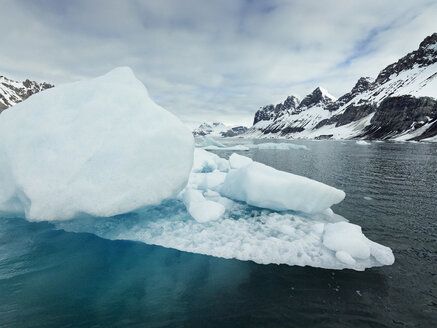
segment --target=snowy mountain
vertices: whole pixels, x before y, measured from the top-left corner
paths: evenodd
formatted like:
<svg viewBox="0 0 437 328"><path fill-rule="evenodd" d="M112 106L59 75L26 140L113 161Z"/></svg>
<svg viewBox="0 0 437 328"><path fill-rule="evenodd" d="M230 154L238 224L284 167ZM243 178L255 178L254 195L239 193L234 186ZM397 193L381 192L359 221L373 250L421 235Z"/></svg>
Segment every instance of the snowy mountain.
<svg viewBox="0 0 437 328"><path fill-rule="evenodd" d="M198 128L194 129L192 132L194 136L206 136L206 135L218 137L231 137L239 135L247 131L247 127L241 126L231 127L224 124L220 122L206 123L206 122L201 124Z"/></svg>
<svg viewBox="0 0 437 328"><path fill-rule="evenodd" d="M21 82L12 80L7 78L3 76L0 76L0 112L26 99L30 96L36 93L49 88L53 87L53 85L44 82L40 83L26 79L26 80Z"/></svg>
<svg viewBox="0 0 437 328"><path fill-rule="evenodd" d="M244 136L251 137L267 137L314 138L318 139L329 138L339 139L354 138L377 139L418 140L431 138L437 135L437 32L422 41L418 49L406 55L395 63L388 66L380 72L375 80L367 77L359 79L351 91L337 99L332 96L325 90L319 87L301 101L293 96L289 96L284 102L277 105L269 105L261 108L256 112L253 125Z"/></svg>

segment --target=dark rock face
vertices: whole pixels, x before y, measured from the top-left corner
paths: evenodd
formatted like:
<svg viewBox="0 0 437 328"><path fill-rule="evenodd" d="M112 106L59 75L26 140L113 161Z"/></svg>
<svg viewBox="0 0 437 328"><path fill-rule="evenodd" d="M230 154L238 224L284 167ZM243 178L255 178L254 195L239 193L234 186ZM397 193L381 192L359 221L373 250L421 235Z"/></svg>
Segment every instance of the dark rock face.
<svg viewBox="0 0 437 328"><path fill-rule="evenodd" d="M361 77L354 86L351 91L340 97L337 101L332 103L328 105L327 109L332 112L338 109L349 102L355 97L360 94L368 90L372 87L373 81L370 77Z"/></svg>
<svg viewBox="0 0 437 328"><path fill-rule="evenodd" d="M415 66L420 67L427 66L437 62L437 57L435 54L437 50L434 45L437 44L437 33L435 33L430 36L426 37L420 44L419 49L408 54L395 63L388 66L383 70L380 73L376 79L376 83L383 83L387 81L392 74L398 74L402 71L409 69L411 69Z"/></svg>
<svg viewBox="0 0 437 328"><path fill-rule="evenodd" d="M33 81L27 80L20 82L14 81L0 75L0 112L26 99L32 95L39 92L53 87L53 85L44 82L40 83Z"/></svg>
<svg viewBox="0 0 437 328"><path fill-rule="evenodd" d="M286 113L293 113L299 105L299 99L293 96L289 96L284 102L276 105L271 104L260 108L255 114L254 121L254 125L260 121L269 121L275 119L277 119L282 116Z"/></svg>
<svg viewBox="0 0 437 328"><path fill-rule="evenodd" d="M361 137L365 137L371 139L386 139L411 129L415 130L421 127L425 124L437 120L437 100L429 97L423 97L417 98L408 96L392 97L386 98L380 105L374 115L369 126L365 130ZM419 136L414 139L419 140L428 136ZM433 136L432 131L427 131L429 136Z"/></svg>
<svg viewBox="0 0 437 328"><path fill-rule="evenodd" d="M299 105L299 109L303 109L305 107L311 107L320 104L325 104L332 103L332 99L326 96L322 90L318 87L310 94L305 97Z"/></svg>
<svg viewBox="0 0 437 328"><path fill-rule="evenodd" d="M273 119L274 119L275 115L274 110L275 109L274 105L271 104L260 108L255 114L253 125L261 121L269 121Z"/></svg>
<svg viewBox="0 0 437 328"><path fill-rule="evenodd" d="M266 121L277 120L286 114L295 115L300 113L308 108L313 106L320 105L326 107L333 103L333 100L329 97L322 90L319 86L312 93L308 95L300 102L298 98L294 96L290 96L282 103L275 105L268 105L260 108L255 114L254 125L261 121Z"/></svg>

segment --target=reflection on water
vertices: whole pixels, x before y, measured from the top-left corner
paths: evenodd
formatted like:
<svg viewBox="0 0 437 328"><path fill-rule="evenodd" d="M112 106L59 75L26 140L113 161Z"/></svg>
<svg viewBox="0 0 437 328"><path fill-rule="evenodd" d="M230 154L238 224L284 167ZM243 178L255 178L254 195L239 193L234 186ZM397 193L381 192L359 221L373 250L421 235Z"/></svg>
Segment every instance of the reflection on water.
<svg viewBox="0 0 437 328"><path fill-rule="evenodd" d="M159 327L281 327L288 326L349 327L354 326L377 327L415 326L432 327L437 317L437 219L436 215L437 169L437 145L421 144L373 143L369 146L359 146L352 142L305 142L310 151L283 151L253 150L245 153L256 160L290 172L307 176L345 190L348 197L333 210L361 226L368 237L393 249L397 260L393 266L368 269L364 273L348 270L338 271L281 265L265 265L187 253L129 241L109 241L91 234L56 231L49 223L30 223L21 219L1 219L0 232L0 327L118 326ZM231 153L221 152L220 157Z"/></svg>

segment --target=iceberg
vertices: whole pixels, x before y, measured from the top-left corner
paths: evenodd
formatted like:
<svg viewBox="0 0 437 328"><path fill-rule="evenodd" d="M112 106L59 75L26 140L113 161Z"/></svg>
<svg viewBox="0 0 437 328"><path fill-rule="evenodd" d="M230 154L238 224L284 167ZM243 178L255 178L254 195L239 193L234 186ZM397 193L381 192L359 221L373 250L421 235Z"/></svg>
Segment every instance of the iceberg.
<svg viewBox="0 0 437 328"><path fill-rule="evenodd" d="M179 119L152 101L146 89L129 68L117 68L98 78L58 86L39 93L1 113L0 118L0 212L23 212L29 220L65 220L83 214L98 216L111 216L131 211L144 206L156 205L169 198L174 198L186 185L192 165L193 158L194 140L191 133Z"/></svg>
<svg viewBox="0 0 437 328"><path fill-rule="evenodd" d="M314 180L272 168L247 157L233 153L228 160L203 149L194 149L193 135L177 118L154 103L143 86L128 68L118 68L99 78L57 87L40 93L0 114L0 212L24 213L29 220L52 221L55 227L69 231L93 233L104 238L133 240L186 251L265 264L271 263L341 269L363 270L369 267L393 264L394 258L391 249L367 239L360 228L333 212L330 207L344 199L345 195L343 191ZM237 148L209 145L218 149Z"/></svg>
<svg viewBox="0 0 437 328"><path fill-rule="evenodd" d="M371 144L370 143L366 141L362 140L360 140L356 141L356 144L358 145L362 145L366 146Z"/></svg>
<svg viewBox="0 0 437 328"><path fill-rule="evenodd" d="M391 249L367 239L360 227L351 223L331 210L330 206L341 201L346 196L343 191L313 180L275 169L254 161L250 158L234 153L226 160L202 149L196 149L194 153L194 164L187 186L179 197L187 211L182 210L177 202L169 202L156 209L146 209L146 213L139 212L133 218L127 214L119 224L120 216L115 219L107 218L104 224L87 223L84 229L84 223L61 224L63 228L79 231L91 231L108 238L133 240L191 252L226 258L249 260L262 264L271 263L341 269L348 268L360 271L373 266L390 265L395 261ZM111 226L110 231L101 231L100 226ZM125 226L134 228L125 230Z"/></svg>

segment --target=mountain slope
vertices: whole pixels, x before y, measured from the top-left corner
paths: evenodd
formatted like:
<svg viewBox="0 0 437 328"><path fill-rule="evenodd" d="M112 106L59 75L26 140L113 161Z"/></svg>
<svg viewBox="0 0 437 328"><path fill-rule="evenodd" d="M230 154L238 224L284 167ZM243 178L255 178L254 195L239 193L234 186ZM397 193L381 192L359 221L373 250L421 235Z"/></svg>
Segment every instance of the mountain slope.
<svg viewBox="0 0 437 328"><path fill-rule="evenodd" d="M201 124L198 128L194 129L192 132L194 136L205 136L207 135L217 137L233 137L241 134L247 132L247 127L241 126L231 127L224 124L220 122L206 123L206 122Z"/></svg>
<svg viewBox="0 0 437 328"><path fill-rule="evenodd" d="M30 96L36 93L52 87L53 85L44 82L40 83L34 81L26 80L21 82L12 80L7 78L3 76L0 76L0 112L26 99Z"/></svg>
<svg viewBox="0 0 437 328"><path fill-rule="evenodd" d="M257 111L252 129L251 127L245 136L258 137L328 138L341 139L346 138L418 140L434 137L437 133L437 32L423 40L418 49L408 54L395 63L388 66L380 72L376 79L366 78L360 78L350 92L336 99L328 94L326 90L318 88L300 102L296 97L291 96L282 104L266 106ZM293 99L292 105L288 105L289 99Z"/></svg>

